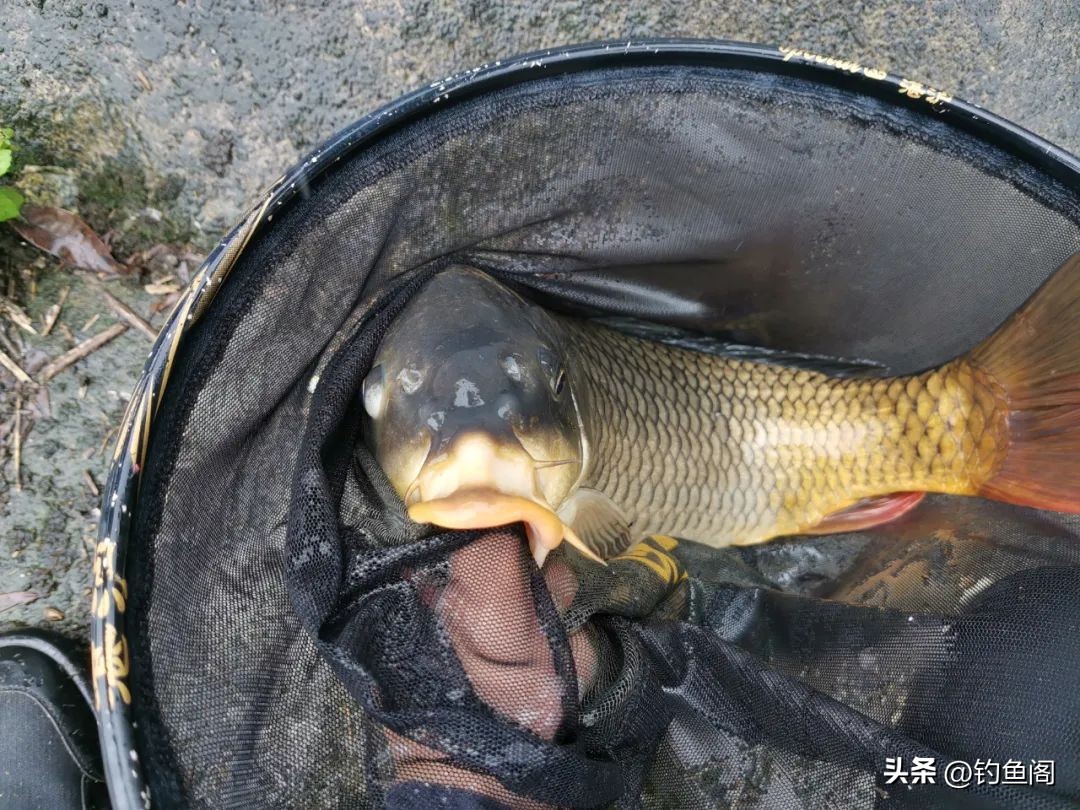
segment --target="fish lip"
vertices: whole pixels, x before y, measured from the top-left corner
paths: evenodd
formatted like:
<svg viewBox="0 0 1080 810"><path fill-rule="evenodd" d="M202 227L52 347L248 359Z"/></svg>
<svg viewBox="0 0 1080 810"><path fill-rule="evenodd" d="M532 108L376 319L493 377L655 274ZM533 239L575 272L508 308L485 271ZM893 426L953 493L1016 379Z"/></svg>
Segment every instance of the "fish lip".
<svg viewBox="0 0 1080 810"><path fill-rule="evenodd" d="M589 549L547 504L539 500L505 493L490 487L472 487L458 490L447 496L410 505L407 510L409 518L418 523L426 523L456 530L487 529L521 522L525 526L531 554L538 567L542 568L548 554L566 540L585 556L606 566L602 558Z"/></svg>
<svg viewBox="0 0 1080 810"><path fill-rule="evenodd" d="M535 557L537 544L553 548L563 536L562 522L551 508L537 499L507 493L490 486L462 488L441 497L426 501L422 500L407 506L408 517L418 523L427 523L449 529L465 530L494 528L520 522L524 523Z"/></svg>
<svg viewBox="0 0 1080 810"><path fill-rule="evenodd" d="M408 506L406 512L414 522L431 524L451 529L478 529L493 528L518 522L530 523L529 519L545 514L557 519L556 513L542 500L506 493L492 487L467 487L438 498L418 501Z"/></svg>
<svg viewBox="0 0 1080 810"><path fill-rule="evenodd" d="M505 493L493 487L484 486L465 487L441 497L413 504L409 508L410 514L432 511L438 512L442 509L453 510L459 507L464 507L477 502L501 502L506 506L530 504L543 509L549 509L546 505L524 497ZM486 526L464 526L460 528L482 528Z"/></svg>

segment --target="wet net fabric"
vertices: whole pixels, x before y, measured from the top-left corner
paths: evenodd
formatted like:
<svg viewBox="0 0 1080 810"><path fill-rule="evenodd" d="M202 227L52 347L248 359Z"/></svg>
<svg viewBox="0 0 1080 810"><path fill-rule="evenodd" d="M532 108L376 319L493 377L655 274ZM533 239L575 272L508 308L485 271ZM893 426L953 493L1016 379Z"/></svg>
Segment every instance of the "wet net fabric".
<svg viewBox="0 0 1080 810"><path fill-rule="evenodd" d="M131 679L141 759L158 806L231 807L853 807L1065 807L1080 796L1080 520L974 500L932 498L898 524L863 534L782 540L755 548L720 551L660 540L604 568L560 552L538 573L518 529L425 535L411 523L363 445L357 392L382 334L418 284L452 262L480 266L566 313L639 317L758 345L874 360L901 374L944 361L979 342L1080 244L1080 199L1061 184L927 116L800 80L731 70L669 67L592 72L540 79L448 107L379 140L323 176L248 247L207 313L182 345L152 434L129 552ZM885 758L1057 760L1054 787L885 784Z"/></svg>

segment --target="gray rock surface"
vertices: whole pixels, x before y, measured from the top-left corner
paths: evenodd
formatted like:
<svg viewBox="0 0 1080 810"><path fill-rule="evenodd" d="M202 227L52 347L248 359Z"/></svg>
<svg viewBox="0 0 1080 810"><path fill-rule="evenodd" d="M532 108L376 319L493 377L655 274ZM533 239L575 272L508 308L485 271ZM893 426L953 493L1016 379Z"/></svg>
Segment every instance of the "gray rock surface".
<svg viewBox="0 0 1080 810"><path fill-rule="evenodd" d="M660 36L712 37L783 44L854 60L927 82L1003 115L1070 150L1080 151L1080 4L1047 0L939 0L925 3L810 0L734 0L727 2L557 0L551 3L426 0L291 2L172 0L8 0L0 12L0 124L14 126L22 148L16 166L46 166L26 170L28 192L78 209L100 233L112 230L118 256L162 242L190 241L204 251L234 223L248 204L301 154L361 115L409 90L463 68L530 50L604 38L624 40ZM0 592L34 590L42 599L0 613L0 623L46 624L46 606L61 610L64 630L81 635L87 620L90 551L96 517L93 481L102 482L108 462L101 440L119 418L150 343L133 329L53 380L47 408L33 392L23 392L26 421L34 423L22 447L21 490L16 491L10 427L0 457ZM36 255L7 232L0 237L0 269L9 293L21 301L38 324L63 287L73 288L58 329L46 339L25 335L23 362L53 356L116 320L78 275ZM155 298L143 289L146 277L108 282L111 290L148 318ZM0 423L9 424L17 401L10 376L0 380Z"/></svg>
<svg viewBox="0 0 1080 810"><path fill-rule="evenodd" d="M39 0L15 4L0 35L5 71L18 81L0 83L0 113L10 122L60 118L57 126L35 126L67 164L134 158L145 172L150 196L211 241L234 222L246 204L300 154L372 108L426 82L467 67L528 50L602 38L626 39L653 36L717 37L789 45L849 58L928 82L995 111L1070 149L1080 148L1080 70L1080 6L1073 3L984 0L921 3L859 2L840 4L819 0L714 3L682 2L559 2L550 4L408 0L322 3L200 2L196 0L142 0L138 3ZM74 116L75 129L63 130L65 116ZM88 113L95 120L89 128L77 126Z"/></svg>

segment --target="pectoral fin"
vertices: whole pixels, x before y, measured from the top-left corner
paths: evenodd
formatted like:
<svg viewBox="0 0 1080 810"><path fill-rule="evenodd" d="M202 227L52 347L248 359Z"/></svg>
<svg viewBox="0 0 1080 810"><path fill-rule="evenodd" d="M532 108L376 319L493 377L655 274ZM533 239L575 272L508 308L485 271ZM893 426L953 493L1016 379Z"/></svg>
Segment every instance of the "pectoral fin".
<svg viewBox="0 0 1080 810"><path fill-rule="evenodd" d="M917 506L925 496L925 492L900 492L887 495L865 498L846 508L829 514L817 525L803 530L803 534L827 534L857 531L893 521Z"/></svg>
<svg viewBox="0 0 1080 810"><path fill-rule="evenodd" d="M602 492L592 489L579 489L563 503L558 512L559 518L580 538L584 545L602 559L609 559L623 552L633 544L629 520L614 502Z"/></svg>

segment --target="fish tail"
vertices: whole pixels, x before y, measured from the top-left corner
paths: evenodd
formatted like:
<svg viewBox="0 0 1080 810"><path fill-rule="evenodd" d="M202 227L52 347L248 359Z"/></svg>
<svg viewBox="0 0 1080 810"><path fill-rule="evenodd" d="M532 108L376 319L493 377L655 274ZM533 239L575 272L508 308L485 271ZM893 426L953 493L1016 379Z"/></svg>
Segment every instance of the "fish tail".
<svg viewBox="0 0 1080 810"><path fill-rule="evenodd" d="M994 397L997 412L1003 415L1004 448L978 487L979 496L1031 507L1080 514L1080 252L1067 261L991 336L965 358L984 381L982 397Z"/></svg>

